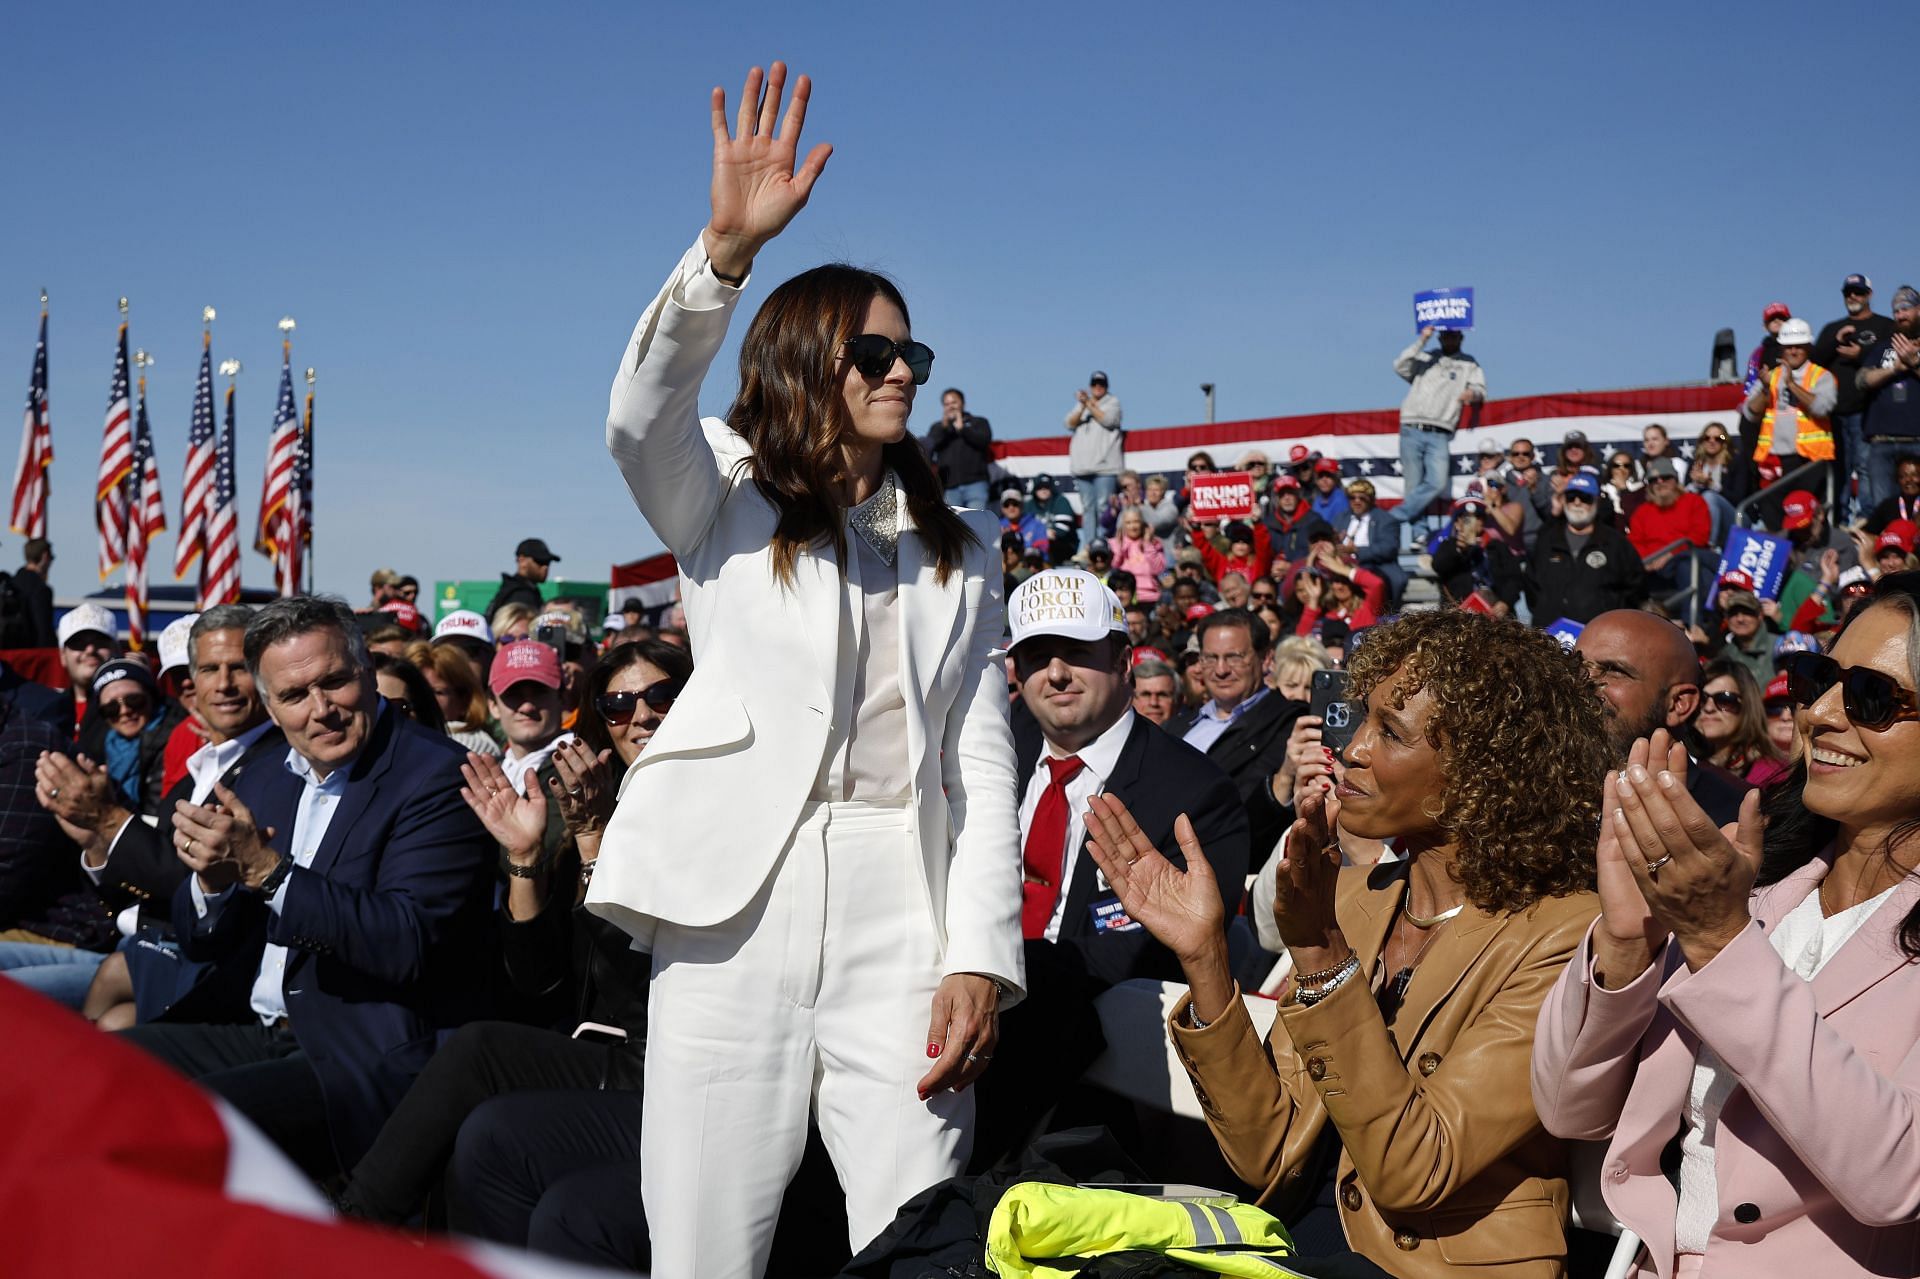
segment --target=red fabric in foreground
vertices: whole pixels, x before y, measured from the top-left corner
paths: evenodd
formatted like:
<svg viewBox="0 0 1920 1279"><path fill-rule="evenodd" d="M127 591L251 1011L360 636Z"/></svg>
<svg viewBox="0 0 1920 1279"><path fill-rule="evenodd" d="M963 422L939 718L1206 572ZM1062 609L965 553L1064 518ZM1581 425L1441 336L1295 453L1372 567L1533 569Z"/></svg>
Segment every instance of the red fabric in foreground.
<svg viewBox="0 0 1920 1279"><path fill-rule="evenodd" d="M229 1199L224 1192L229 1153L225 1127L213 1104L189 1082L58 1006L11 982L0 980L0 1025L6 1026L7 1069L0 1073L0 1114L5 1114L8 1140L0 1146L0 1204L5 1204L7 1276L34 1279L129 1267L148 1279L204 1279L211 1275L259 1275L285 1279L404 1276L408 1279L480 1279L484 1271L455 1253L358 1224L316 1222Z"/></svg>

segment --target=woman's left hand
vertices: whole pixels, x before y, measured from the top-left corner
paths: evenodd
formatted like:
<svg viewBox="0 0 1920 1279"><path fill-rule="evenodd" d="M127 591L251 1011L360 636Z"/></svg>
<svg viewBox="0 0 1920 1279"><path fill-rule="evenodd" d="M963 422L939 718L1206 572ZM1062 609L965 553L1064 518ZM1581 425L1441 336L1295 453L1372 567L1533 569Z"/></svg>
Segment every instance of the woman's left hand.
<svg viewBox="0 0 1920 1279"><path fill-rule="evenodd" d="M1736 822L1718 829L1687 792L1685 766L1678 764L1677 758L1654 774L1637 762L1611 779L1607 818L1656 924L1672 933L1691 969L1700 970L1751 923L1749 899L1760 865L1762 836L1758 790L1746 794Z"/></svg>
<svg viewBox="0 0 1920 1279"><path fill-rule="evenodd" d="M990 1062L998 1037L998 987L992 979L972 972L945 976L935 992L926 1052L936 1062L916 1086L922 1102L940 1090L962 1091L982 1075Z"/></svg>

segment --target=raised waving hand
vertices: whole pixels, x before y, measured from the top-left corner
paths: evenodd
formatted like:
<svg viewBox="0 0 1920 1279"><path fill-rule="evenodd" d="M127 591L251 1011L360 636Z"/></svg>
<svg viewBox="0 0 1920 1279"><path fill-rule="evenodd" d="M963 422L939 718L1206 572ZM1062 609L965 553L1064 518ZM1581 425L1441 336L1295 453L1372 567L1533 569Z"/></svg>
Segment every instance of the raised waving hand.
<svg viewBox="0 0 1920 1279"><path fill-rule="evenodd" d="M729 133L725 90L716 86L712 91L713 170L710 196L712 213L702 239L715 272L732 277L745 276L759 248L779 234L806 203L832 149L828 143L816 144L796 170L797 149L811 91L810 77L798 76L783 120L779 112L787 75L786 65L776 60L768 73L757 67L750 69L743 89L735 128Z"/></svg>

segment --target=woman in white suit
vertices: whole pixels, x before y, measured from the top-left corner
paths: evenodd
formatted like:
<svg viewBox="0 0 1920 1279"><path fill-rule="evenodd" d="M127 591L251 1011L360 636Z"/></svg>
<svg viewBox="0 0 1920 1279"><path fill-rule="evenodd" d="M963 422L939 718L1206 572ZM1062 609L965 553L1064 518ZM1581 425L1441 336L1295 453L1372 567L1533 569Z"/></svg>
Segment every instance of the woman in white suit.
<svg viewBox="0 0 1920 1279"><path fill-rule="evenodd" d="M741 347L739 393L725 421L697 417L697 394L758 253L804 205L831 149L822 144L794 167L810 84L801 76L781 121L785 66L749 73L735 133L729 135L723 91L713 90L712 219L638 322L612 389L607 441L643 515L677 559L697 669L670 718L626 776L586 904L629 929L653 953L642 1178L657 1273L708 1279L762 1274L782 1193L801 1157L810 1105L847 1193L850 1242L857 1249L885 1227L907 1197L961 1170L971 1141L972 1084L992 1057L999 1008L1021 994L1021 875L1004 673L994 654L1004 623L996 521L989 513L952 511L907 425L916 390L928 377L933 352L912 340L905 301L885 278L847 266L816 267L778 287L755 316Z"/></svg>

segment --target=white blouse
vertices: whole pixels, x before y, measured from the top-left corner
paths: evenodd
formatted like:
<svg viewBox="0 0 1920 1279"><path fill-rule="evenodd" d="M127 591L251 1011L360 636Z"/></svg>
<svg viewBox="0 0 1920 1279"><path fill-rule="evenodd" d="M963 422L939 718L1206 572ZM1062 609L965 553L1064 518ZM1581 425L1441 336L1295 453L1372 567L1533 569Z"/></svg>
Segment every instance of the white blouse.
<svg viewBox="0 0 1920 1279"><path fill-rule="evenodd" d="M1676 1253L1703 1254L1719 1212L1714 1150L1719 1113L1740 1082L1710 1049L1702 1046L1697 1056L1685 1115L1686 1125L1682 1138L1675 1241ZM1789 969L1810 982L1895 889L1891 888L1832 916L1825 916L1817 889L1778 922L1769 940Z"/></svg>
<svg viewBox="0 0 1920 1279"><path fill-rule="evenodd" d="M845 584L845 604L840 613L839 652L852 654L853 679L845 682L834 710L833 724L822 765L812 791L813 800L893 802L912 798L912 780L906 732L905 701L900 682L900 632L898 624L898 568L887 563L851 525L847 530L848 562ZM881 495L892 498L892 490L883 488Z"/></svg>

